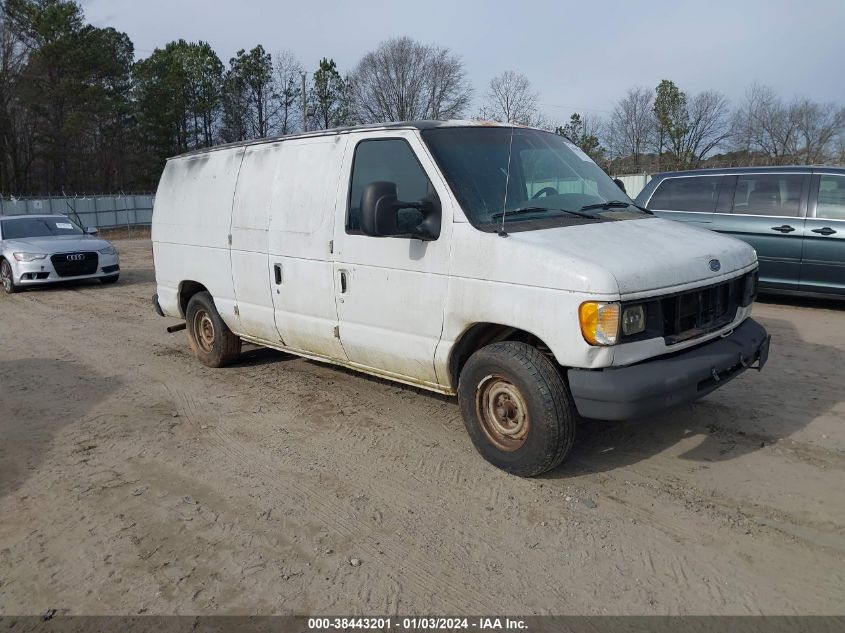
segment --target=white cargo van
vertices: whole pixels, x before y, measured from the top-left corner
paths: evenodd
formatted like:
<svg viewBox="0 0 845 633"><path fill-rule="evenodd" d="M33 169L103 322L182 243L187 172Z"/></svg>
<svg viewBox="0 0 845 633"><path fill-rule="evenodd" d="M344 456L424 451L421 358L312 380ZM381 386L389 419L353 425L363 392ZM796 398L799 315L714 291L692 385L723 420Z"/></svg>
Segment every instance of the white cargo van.
<svg viewBox="0 0 845 633"><path fill-rule="evenodd" d="M185 319L190 345L200 362L217 368L233 360L246 341L458 397L467 429L479 453L495 465L518 475L537 475L559 464L570 449L579 417L614 420L645 415L702 397L751 366L764 366L770 337L749 315L756 290L757 262L753 249L741 241L656 217L637 207L592 160L564 137L536 129L469 122L416 122L342 129L222 146L169 159L156 195L152 232L157 285L154 304L158 314Z"/></svg>

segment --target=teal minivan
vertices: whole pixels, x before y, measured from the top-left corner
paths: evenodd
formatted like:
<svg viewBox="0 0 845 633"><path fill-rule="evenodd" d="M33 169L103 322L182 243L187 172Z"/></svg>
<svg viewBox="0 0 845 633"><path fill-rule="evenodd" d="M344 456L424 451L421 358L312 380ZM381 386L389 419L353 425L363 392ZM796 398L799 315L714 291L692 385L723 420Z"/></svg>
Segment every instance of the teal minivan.
<svg viewBox="0 0 845 633"><path fill-rule="evenodd" d="M813 166L710 169L656 174L637 197L636 203L665 218L694 224L744 240L754 247L759 259L760 291L840 298L845 299L845 168Z"/></svg>

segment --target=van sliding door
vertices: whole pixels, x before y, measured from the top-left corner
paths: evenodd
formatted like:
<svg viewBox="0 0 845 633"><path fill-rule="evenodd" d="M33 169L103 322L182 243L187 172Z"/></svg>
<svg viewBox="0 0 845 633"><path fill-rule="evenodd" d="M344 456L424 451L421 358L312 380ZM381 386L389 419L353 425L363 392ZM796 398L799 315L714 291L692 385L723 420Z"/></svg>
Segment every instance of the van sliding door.
<svg viewBox="0 0 845 633"><path fill-rule="evenodd" d="M345 361L346 357L337 333L338 317L334 294L332 259L332 243L338 191L341 186L340 173L348 136L340 134L313 138L289 139L280 144L281 150L268 167L275 173L272 184L261 193L270 200L268 280L278 333L286 347L329 359Z"/></svg>
<svg viewBox="0 0 845 633"><path fill-rule="evenodd" d="M268 279L268 235L270 200L269 193L274 176L273 164L278 158L281 148L280 144L263 144L247 147L240 168L232 209L230 252L232 276L239 322L238 334L246 335L269 342L277 343L281 340L275 326L272 297Z"/></svg>

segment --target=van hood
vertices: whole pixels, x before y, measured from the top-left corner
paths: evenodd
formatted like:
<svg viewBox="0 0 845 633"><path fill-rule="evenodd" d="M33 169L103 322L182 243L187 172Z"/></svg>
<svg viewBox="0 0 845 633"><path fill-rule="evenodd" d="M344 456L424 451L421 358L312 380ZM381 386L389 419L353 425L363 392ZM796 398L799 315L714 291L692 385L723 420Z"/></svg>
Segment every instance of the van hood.
<svg viewBox="0 0 845 633"><path fill-rule="evenodd" d="M606 222L511 233L505 238L486 232L478 253L472 249L455 266L457 273L495 281L546 287L598 295L634 295L709 280L715 281L756 264L756 253L748 243L688 224L655 218Z"/></svg>

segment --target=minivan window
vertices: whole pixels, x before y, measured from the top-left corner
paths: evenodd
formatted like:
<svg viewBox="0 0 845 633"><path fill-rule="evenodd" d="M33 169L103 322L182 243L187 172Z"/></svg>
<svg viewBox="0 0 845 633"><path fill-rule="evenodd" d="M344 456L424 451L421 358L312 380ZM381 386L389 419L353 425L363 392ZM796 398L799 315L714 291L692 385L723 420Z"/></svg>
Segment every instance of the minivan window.
<svg viewBox="0 0 845 633"><path fill-rule="evenodd" d="M660 183L649 201L648 205L650 209L710 213L714 211L719 191L721 176L694 176L690 177L668 178Z"/></svg>
<svg viewBox="0 0 845 633"><path fill-rule="evenodd" d="M436 195L428 178L409 144L404 139L375 139L361 141L356 147L353 165L346 227L347 233L360 233L360 208L363 191L370 183L380 181L394 182L397 186L397 196L399 200L415 202ZM422 213L415 209L400 209L398 220L398 229L410 232L424 219Z"/></svg>
<svg viewBox="0 0 845 633"><path fill-rule="evenodd" d="M422 135L459 203L473 225L482 230L491 232L497 230L503 222L509 225L508 230L531 230L571 224L647 218L651 216L638 210L624 192L579 148L563 136L530 128L508 127L469 126L465 127L441 127L422 131ZM584 210L585 206L601 204L612 201L619 203L612 207Z"/></svg>
<svg viewBox="0 0 845 633"><path fill-rule="evenodd" d="M816 213L816 218L845 220L845 176L833 175L821 175L820 180Z"/></svg>
<svg viewBox="0 0 845 633"><path fill-rule="evenodd" d="M800 200L804 176L800 174L751 174L738 176L733 205L733 213L739 214L796 217L800 215Z"/></svg>

